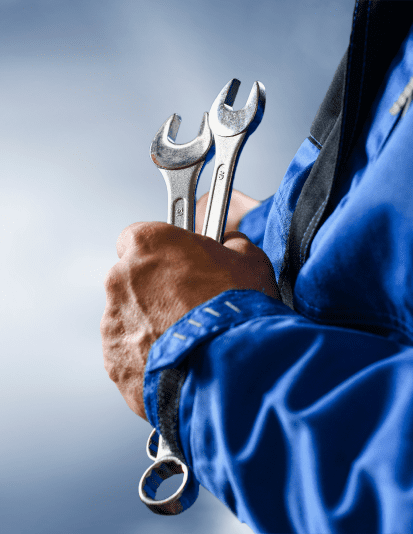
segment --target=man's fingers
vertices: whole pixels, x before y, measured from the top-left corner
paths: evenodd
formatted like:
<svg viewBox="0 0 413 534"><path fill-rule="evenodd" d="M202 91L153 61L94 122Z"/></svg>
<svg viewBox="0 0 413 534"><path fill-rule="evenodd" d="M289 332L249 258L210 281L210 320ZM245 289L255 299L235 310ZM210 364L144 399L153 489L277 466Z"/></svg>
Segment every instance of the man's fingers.
<svg viewBox="0 0 413 534"><path fill-rule="evenodd" d="M209 193L205 193L205 194L201 196L198 200L196 204L195 225L195 233L200 234L201 234L203 226L205 215L207 203L208 201Z"/></svg>
<svg viewBox="0 0 413 534"><path fill-rule="evenodd" d="M275 299L281 300L279 290L276 281L273 268L270 260L263 250L252 243L245 234L236 231L225 233L223 244L224 246L245 256L249 264L249 268L250 272L254 272L255 276L259 276L260 281L256 289Z"/></svg>
<svg viewBox="0 0 413 534"><path fill-rule="evenodd" d="M143 223L144 222L138 222L130 225L123 230L119 236L116 243L117 256L121 259L125 252L129 248L134 244L136 235Z"/></svg>
<svg viewBox="0 0 413 534"><path fill-rule="evenodd" d="M242 254L247 254L252 252L256 252L257 247L250 241L246 235L238 231L230 231L225 234L222 244L226 247Z"/></svg>
<svg viewBox="0 0 413 534"><path fill-rule="evenodd" d="M168 239L168 233L170 233L173 227L173 231L180 230L170 225L165 222L153 221L155 222L140 222L134 223L124 229L119 236L116 244L116 248L118 256L120 260L128 249L139 247L141 250L154 248L165 243Z"/></svg>

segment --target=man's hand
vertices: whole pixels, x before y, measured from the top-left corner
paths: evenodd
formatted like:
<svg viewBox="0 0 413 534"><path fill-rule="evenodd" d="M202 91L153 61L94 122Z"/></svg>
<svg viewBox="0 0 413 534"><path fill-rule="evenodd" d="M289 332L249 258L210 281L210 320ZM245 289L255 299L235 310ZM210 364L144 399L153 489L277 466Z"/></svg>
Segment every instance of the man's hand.
<svg viewBox="0 0 413 534"><path fill-rule="evenodd" d="M260 291L274 298L279 298L273 268L267 255L248 240L244 234L232 232L225 235L224 246L208 237L189 232L165 223L134 223L123 231L117 240L117 252L120 260L108 273L105 280L107 298L105 310L101 323L101 330L105 368L132 410L146 420L143 397L143 383L146 360L152 344L173 324L196 306L229 289L251 289Z"/></svg>

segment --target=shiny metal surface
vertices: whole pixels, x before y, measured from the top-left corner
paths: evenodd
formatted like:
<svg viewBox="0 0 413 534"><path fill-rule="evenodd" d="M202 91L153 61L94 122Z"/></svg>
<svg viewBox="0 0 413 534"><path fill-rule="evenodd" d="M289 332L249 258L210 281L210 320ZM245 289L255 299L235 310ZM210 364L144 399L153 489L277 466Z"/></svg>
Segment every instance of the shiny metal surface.
<svg viewBox="0 0 413 534"><path fill-rule="evenodd" d="M212 145L213 137L208 122L208 113L204 113L198 135L193 141L180 145L175 143L181 120L179 116L175 114L168 118L158 131L153 140L150 149L150 156L159 169L165 180L168 193L168 210L167 223L187 230L194 231L195 203L197 182L208 152ZM139 495L141 500L152 512L162 515L176 515L183 512L193 504L198 496L199 484L186 464L174 455L155 428L150 434L147 445L147 454L154 462L144 473L139 484ZM183 481L177 491L166 499L160 500L155 500L157 490L162 481L178 473L184 473Z"/></svg>
<svg viewBox="0 0 413 534"><path fill-rule="evenodd" d="M220 242L223 236L233 183L233 177L238 157L246 141L261 121L264 112L266 99L265 86L260 82L254 83L246 104L240 111L233 111L232 107L241 81L233 78L222 90L212 105L209 116L209 123L214 136L215 148L215 164L205 216L202 234Z"/></svg>
<svg viewBox="0 0 413 534"><path fill-rule="evenodd" d="M209 116L205 113L196 139L184 145L174 144L182 118L175 114L168 118L157 133L151 145L150 155L164 177L168 192L168 223L194 232L195 206L195 197L198 178L214 139L215 143L215 163L202 234L221 242L223 235L232 187L234 171L241 151L248 137L255 131L263 116L266 98L264 85L255 81L245 107L238 111L233 111L232 107L240 84L240 80L232 79L222 90L212 105ZM142 501L155 513L163 515L175 515L184 511L194 503L197 497L199 484L186 464L174 455L155 428L149 436L147 447L147 454L155 463L144 472L139 485L139 494ZM184 473L184 478L178 490L165 500L155 501L156 491L162 481L178 473Z"/></svg>
<svg viewBox="0 0 413 534"><path fill-rule="evenodd" d="M176 144L175 141L182 118L176 114L171 115L165 122L158 131L153 140L150 149L150 155L155 164L160 168L171 170L189 167L206 158L206 156L212 144L213 138L208 122L208 114L206 111L203 116L197 137L192 141L185 144Z"/></svg>
<svg viewBox="0 0 413 534"><path fill-rule="evenodd" d="M213 137L208 122L208 113L204 112L198 135L194 140L188 143L179 145L174 142L178 132L181 119L176 113L168 118L158 131L153 140L150 149L150 157L158 167L165 180L168 193L168 211L167 222L184 229L194 231L195 196L198 179L208 152L212 145Z"/></svg>
<svg viewBox="0 0 413 534"><path fill-rule="evenodd" d="M168 207L167 222L173 225L187 230L194 231L195 217L195 196L198 179L202 168L204 164L204 160L191 167L177 170L173 170L159 169L165 180L168 194Z"/></svg>
<svg viewBox="0 0 413 534"><path fill-rule="evenodd" d="M154 429L150 435L147 444L147 453L150 459L156 461L145 472L142 477L139 484L139 496L143 503L153 512L160 515L176 515L181 513L195 502L198 495L198 485L194 483L194 477L188 468L182 461L175 457L159 433ZM160 500L155 500L156 492L162 481L178 473L183 473L184 475L182 483L175 493L166 499Z"/></svg>
<svg viewBox="0 0 413 534"><path fill-rule="evenodd" d="M237 135L246 130L255 116L257 110L259 98L259 89L258 82L254 83L246 104L241 110L234 111L232 107L239 89L241 83L238 79L233 79L226 84L217 97L211 107L210 112L210 126L215 136L232 136Z"/></svg>
<svg viewBox="0 0 413 534"><path fill-rule="evenodd" d="M246 135L245 131L233 137L215 137L216 145L215 165L206 209L202 234L220 242L222 238L225 228L226 217L232 188L235 163L239 149Z"/></svg>

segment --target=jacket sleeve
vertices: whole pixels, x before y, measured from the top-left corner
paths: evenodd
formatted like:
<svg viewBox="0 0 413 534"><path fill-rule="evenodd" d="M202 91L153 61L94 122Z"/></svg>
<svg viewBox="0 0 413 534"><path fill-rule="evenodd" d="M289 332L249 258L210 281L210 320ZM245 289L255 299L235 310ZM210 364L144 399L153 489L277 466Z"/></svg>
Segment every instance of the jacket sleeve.
<svg viewBox="0 0 413 534"><path fill-rule="evenodd" d="M355 330L317 324L301 316L282 303L258 292L233 290L221 294L191 311L172 327L153 345L147 364L145 378L145 405L149 421L185 459L199 481L255 532L277 533L300 532L321 534L333 532L365 532L376 531L388 532L382 522L386 506L393 511L397 508L402 532L407 532L412 498L412 427L403 423L413 412L413 350L386 338Z"/></svg>

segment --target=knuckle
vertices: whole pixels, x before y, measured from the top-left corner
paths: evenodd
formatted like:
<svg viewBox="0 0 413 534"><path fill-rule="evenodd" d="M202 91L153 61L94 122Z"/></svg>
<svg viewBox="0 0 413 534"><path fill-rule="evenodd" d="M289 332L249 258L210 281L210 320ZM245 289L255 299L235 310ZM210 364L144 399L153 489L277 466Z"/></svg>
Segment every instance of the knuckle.
<svg viewBox="0 0 413 534"><path fill-rule="evenodd" d="M127 233L134 241L138 241L144 239L147 234L148 230L148 227L150 227L150 223L146 223L142 222L143 223L136 223L129 226L126 230Z"/></svg>
<svg viewBox="0 0 413 534"><path fill-rule="evenodd" d="M111 293L117 291L121 287L122 283L123 275L120 265L117 264L111 268L106 275L104 281L104 287L107 293Z"/></svg>
<svg viewBox="0 0 413 534"><path fill-rule="evenodd" d="M125 228L120 234L117 240L116 245L116 249L119 257L122 257L126 250L132 247L142 239L141 236L144 232L145 225L149 223L141 223L135 223Z"/></svg>
<svg viewBox="0 0 413 534"><path fill-rule="evenodd" d="M100 323L100 331L102 338L104 338L108 337L111 333L112 328L112 324L110 319L106 311L105 312Z"/></svg>
<svg viewBox="0 0 413 534"><path fill-rule="evenodd" d="M115 383L119 382L119 373L117 367L110 362L105 361L104 366L107 373L110 379Z"/></svg>
<svg viewBox="0 0 413 534"><path fill-rule="evenodd" d="M117 339L120 339L125 333L125 328L124 319L122 311L122 304L109 302L106 306L100 324L100 330L103 339L107 346L107 348L110 347L110 343Z"/></svg>
<svg viewBox="0 0 413 534"><path fill-rule="evenodd" d="M171 228L174 229L172 225L162 222L144 222L140 223L135 223L124 230L118 238L117 248L124 250L134 248L134 249L138 248L141 253L147 253L151 251L154 245L165 240L165 238L171 232Z"/></svg>
<svg viewBox="0 0 413 534"><path fill-rule="evenodd" d="M135 242L147 241L149 239L153 238L157 233L162 232L162 229L171 226L161 222L146 222L144 223L140 223L136 226L132 225L131 231L131 235Z"/></svg>
<svg viewBox="0 0 413 534"><path fill-rule="evenodd" d="M104 368L108 375L111 380L116 384L119 380L119 375L118 368L110 359L106 358L104 360Z"/></svg>

